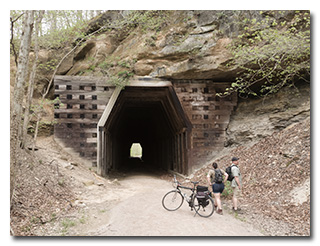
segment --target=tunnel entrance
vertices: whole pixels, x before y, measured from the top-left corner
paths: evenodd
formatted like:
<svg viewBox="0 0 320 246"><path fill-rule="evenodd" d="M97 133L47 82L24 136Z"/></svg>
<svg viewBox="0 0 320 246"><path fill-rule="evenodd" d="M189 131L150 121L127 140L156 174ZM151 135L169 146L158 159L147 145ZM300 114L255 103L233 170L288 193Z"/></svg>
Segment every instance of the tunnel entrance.
<svg viewBox="0 0 320 246"><path fill-rule="evenodd" d="M171 83L166 81L158 82L135 81L126 86L124 90L118 89L115 90L98 124L98 153L97 157L98 173L103 176L107 176L112 170L128 170L140 167L151 170L172 170L184 174L188 174L190 151L190 140L191 124L183 110ZM134 143L139 143L143 151L142 158L131 156L131 148Z"/></svg>

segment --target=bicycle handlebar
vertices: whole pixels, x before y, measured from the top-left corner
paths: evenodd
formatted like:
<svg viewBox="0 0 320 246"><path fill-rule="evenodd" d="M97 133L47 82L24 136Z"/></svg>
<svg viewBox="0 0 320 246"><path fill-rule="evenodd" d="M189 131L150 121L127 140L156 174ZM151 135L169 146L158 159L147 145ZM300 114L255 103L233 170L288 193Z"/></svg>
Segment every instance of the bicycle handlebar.
<svg viewBox="0 0 320 246"><path fill-rule="evenodd" d="M181 185L181 183L176 179L176 175L174 175L174 183L178 184L176 185Z"/></svg>
<svg viewBox="0 0 320 246"><path fill-rule="evenodd" d="M193 188L182 186L181 187L181 183L176 179L176 175L174 175L174 183L178 185L176 186L182 188L187 189L191 189L192 190L196 188L194 187L200 182L196 181L191 181L191 182L194 186Z"/></svg>

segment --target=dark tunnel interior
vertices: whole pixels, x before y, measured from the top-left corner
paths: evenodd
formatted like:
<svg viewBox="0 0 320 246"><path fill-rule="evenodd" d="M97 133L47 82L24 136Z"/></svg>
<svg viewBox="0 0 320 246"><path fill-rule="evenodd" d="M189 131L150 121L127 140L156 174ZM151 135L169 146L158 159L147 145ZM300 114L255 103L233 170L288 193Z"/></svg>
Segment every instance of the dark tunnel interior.
<svg viewBox="0 0 320 246"><path fill-rule="evenodd" d="M154 103L150 103L145 102L144 105L135 105L132 103L124 103L118 117L117 122L110 130L113 134L114 151L115 151L117 162L116 168L120 170L137 169L141 168L146 169L161 169L166 164L163 162L170 162L169 156L171 156L167 149L165 154L162 148L164 146L170 145L170 140L173 135L173 133L159 102ZM130 158L130 149L133 143L140 143L143 153L141 160L136 158Z"/></svg>
<svg viewBox="0 0 320 246"><path fill-rule="evenodd" d="M104 151L110 155L106 157L112 160L106 161L111 163L109 169L128 172L135 171L152 172L158 170L173 170L177 169L177 165L183 165L182 162L187 162L187 135L186 131L188 124L180 104L176 105L177 100L172 99L169 88L127 88L121 92L113 109L110 115L108 123L105 128L109 135L105 148L109 150ZM133 143L140 143L142 150L142 158L130 158L130 149Z"/></svg>

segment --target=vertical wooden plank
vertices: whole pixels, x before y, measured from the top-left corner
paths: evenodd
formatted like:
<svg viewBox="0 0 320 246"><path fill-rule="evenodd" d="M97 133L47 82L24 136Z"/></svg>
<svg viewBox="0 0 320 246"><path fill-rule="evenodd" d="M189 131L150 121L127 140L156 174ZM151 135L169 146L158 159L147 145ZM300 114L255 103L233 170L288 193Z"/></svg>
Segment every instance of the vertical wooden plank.
<svg viewBox="0 0 320 246"><path fill-rule="evenodd" d="M104 176L103 171L103 155L104 137L104 133L102 128L98 127L97 128L97 173L102 176Z"/></svg>
<svg viewBox="0 0 320 246"><path fill-rule="evenodd" d="M102 144L101 142L101 146L102 150L101 148L102 155L101 160L102 158L102 162L100 163L103 169L103 172L104 176L107 176L106 161L106 146L107 138L107 134L104 130L102 133L103 135Z"/></svg>

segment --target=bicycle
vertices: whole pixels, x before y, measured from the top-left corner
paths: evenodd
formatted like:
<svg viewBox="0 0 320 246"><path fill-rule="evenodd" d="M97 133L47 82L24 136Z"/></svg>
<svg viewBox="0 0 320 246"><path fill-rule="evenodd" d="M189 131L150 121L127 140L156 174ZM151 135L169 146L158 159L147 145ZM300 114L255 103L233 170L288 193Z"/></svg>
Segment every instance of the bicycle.
<svg viewBox="0 0 320 246"><path fill-rule="evenodd" d="M193 188L182 186L177 180L174 174L174 180L173 184L176 189L172 190L165 194L162 200L162 204L165 209L169 211L175 211L179 209L182 205L184 200L188 203L191 208L191 211L195 210L196 214L202 217L210 217L214 212L214 202L210 195L209 196L209 191L205 192L202 196L197 195L196 186L199 182L195 182L191 181ZM191 190L192 194L188 197L185 193L182 192L181 189Z"/></svg>

